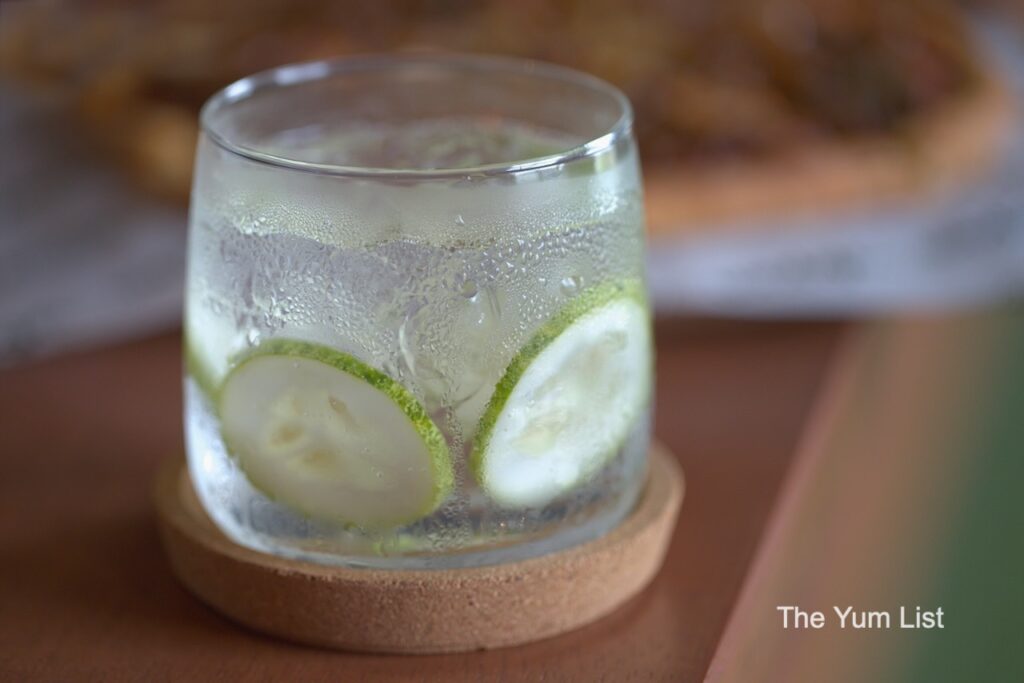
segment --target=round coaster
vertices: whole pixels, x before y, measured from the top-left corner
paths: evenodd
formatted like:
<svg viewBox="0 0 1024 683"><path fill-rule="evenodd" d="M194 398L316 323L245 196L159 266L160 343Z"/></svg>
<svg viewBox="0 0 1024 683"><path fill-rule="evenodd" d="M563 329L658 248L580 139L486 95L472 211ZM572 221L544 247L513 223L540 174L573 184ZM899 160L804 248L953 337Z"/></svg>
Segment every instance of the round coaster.
<svg viewBox="0 0 1024 683"><path fill-rule="evenodd" d="M167 460L157 477L156 500L163 542L175 574L191 592L223 614L251 628L297 642L359 651L414 654L464 651L509 646L555 635L597 620L639 592L654 577L664 558L684 492L683 474L675 458L660 446L652 446L646 489L632 514L604 537L556 553L507 564L448 570L384 570L328 566L281 558L242 547L229 540L207 517L194 492L183 457Z"/></svg>

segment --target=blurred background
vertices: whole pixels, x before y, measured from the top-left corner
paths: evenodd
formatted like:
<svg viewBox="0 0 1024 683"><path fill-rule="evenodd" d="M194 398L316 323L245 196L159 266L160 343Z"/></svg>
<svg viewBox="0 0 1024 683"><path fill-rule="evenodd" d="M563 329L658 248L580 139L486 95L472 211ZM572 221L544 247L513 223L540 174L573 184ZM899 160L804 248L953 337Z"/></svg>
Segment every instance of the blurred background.
<svg viewBox="0 0 1024 683"><path fill-rule="evenodd" d="M0 137L6 150L0 186L0 363L174 326L180 307L185 216L200 105L217 89L249 73L284 63L355 53L395 50L450 50L513 54L566 64L606 78L626 91L633 101L647 184L652 283L659 311L717 317L827 317L981 304L1010 297L1024 289L1024 192L1024 120L1019 112L1024 69L1020 4L1011 0L952 5L938 0L734 0L723 2L532 0L512 3L457 0L402 0L386 3L257 0L240 4L173 0L136 6L122 2L8 2L0 20Z"/></svg>
<svg viewBox="0 0 1024 683"><path fill-rule="evenodd" d="M858 337L857 366L842 392L848 413L829 422L839 436L817 446L819 457L789 530L812 518L818 525L786 536L785 550L759 557L764 608L746 596L728 627L735 656L715 659L714 680L1024 680L1018 644L1024 629L1024 516L1016 491L1024 479L1024 4L1015 0L700 0L561 0L229 1L4 2L0 9L0 367L18 369L64 354L148 337L180 326L187 206L199 108L208 96L240 76L284 63L349 54L398 50L503 53L557 62L596 74L622 87L634 103L647 192L651 283L663 337L715 334L709 343L733 349L730 339L825 320ZM808 639L780 642L771 601L802 599L823 610L841 596L873 608L886 599L943 602L956 632L916 637L894 633L850 642L836 633L813 636L817 655L809 656ZM875 567L899 549L906 551L891 572L843 572L821 559L828 552ZM800 582L784 558L799 558L837 581ZM863 527L849 526L867 507L889 511ZM834 551L840 532L857 550ZM766 641L780 654L769 658L757 644ZM932 540L909 551L907 538Z"/></svg>

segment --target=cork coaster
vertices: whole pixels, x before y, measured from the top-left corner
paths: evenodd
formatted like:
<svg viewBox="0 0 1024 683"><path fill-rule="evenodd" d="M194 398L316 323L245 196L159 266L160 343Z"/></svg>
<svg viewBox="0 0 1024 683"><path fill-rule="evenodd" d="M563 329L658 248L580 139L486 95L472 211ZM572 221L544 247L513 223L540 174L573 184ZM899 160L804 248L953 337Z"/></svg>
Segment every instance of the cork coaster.
<svg viewBox="0 0 1024 683"><path fill-rule="evenodd" d="M161 535L175 574L196 596L230 618L256 630L301 643L359 651L410 654L467 651L521 644L577 628L609 613L649 584L663 561L683 496L685 480L675 458L660 446L652 446L646 489L632 514L605 536L557 553L508 564L449 570L384 570L327 566L275 557L231 543L208 518L195 495L183 457L167 460L157 477L156 498Z"/></svg>

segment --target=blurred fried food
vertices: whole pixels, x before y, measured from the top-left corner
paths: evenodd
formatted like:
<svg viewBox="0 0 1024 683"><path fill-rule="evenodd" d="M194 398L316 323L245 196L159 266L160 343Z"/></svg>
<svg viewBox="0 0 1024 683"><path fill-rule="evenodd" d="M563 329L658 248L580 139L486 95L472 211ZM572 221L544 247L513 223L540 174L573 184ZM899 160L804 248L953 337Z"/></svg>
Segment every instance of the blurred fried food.
<svg viewBox="0 0 1024 683"><path fill-rule="evenodd" d="M187 195L198 107L214 90L243 75L277 64L354 53L409 49L431 49L512 54L565 64L602 76L623 88L635 104L638 135L646 164L697 167L726 160L770 159L822 141L898 138L923 114L972 92L983 80L960 16L940 0L704 0L700 2L596 0L398 0L386 3L297 0L233 0L217 3L181 0L137 4L111 1L26 3L8 7L0 26L0 68L24 81L68 90L91 134L119 157L155 190L174 198Z"/></svg>

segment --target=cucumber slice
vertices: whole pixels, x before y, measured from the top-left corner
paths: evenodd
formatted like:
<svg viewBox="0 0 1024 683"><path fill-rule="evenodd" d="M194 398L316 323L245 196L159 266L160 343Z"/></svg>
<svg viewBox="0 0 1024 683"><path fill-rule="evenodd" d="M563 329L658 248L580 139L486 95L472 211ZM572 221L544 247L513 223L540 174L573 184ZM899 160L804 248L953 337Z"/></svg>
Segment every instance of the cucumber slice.
<svg viewBox="0 0 1024 683"><path fill-rule="evenodd" d="M470 464L481 486L501 505L515 507L542 505L571 489L596 472L617 452L649 399L652 358L650 320L643 286L638 280L596 287L584 293L543 326L515 357L500 380L481 420Z"/></svg>
<svg viewBox="0 0 1024 683"><path fill-rule="evenodd" d="M202 353L196 339L196 333L186 324L183 336L185 366L189 374L203 393L208 397L214 397L219 383L219 379L223 377L224 369L214 370L217 366L210 357Z"/></svg>
<svg viewBox="0 0 1024 683"><path fill-rule="evenodd" d="M410 523L434 511L450 493L454 480L450 453L443 436L419 403L407 390L383 373L340 351L302 341L270 340L242 359L229 373L219 391L218 407L225 444L253 485L274 500L294 508L312 518L372 529L390 528Z"/></svg>
<svg viewBox="0 0 1024 683"><path fill-rule="evenodd" d="M208 292L196 283L190 281L186 295L183 330L184 360L189 374L206 396L212 399L227 373L229 356L236 350L244 347L244 332L237 329L234 319L225 313L217 313L212 306Z"/></svg>

